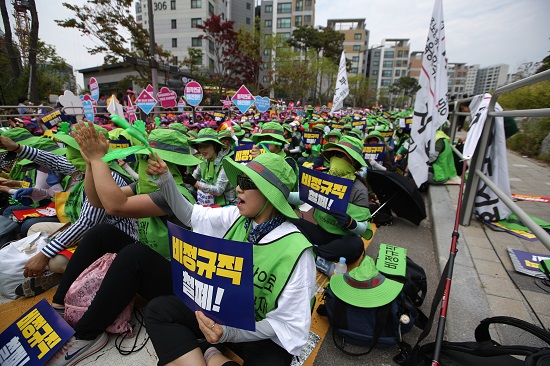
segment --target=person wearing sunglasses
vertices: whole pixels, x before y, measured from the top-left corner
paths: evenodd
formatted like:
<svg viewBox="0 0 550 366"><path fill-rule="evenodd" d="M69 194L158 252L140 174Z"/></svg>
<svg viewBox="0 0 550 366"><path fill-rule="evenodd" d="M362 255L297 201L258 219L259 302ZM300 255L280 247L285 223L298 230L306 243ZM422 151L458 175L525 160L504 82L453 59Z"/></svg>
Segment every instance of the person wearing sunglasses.
<svg viewBox="0 0 550 366"><path fill-rule="evenodd" d="M196 313L175 296L158 297L149 303L145 312L145 323L159 360L158 364L191 365L217 364L222 365L238 365L227 359L213 346L202 353L196 338L205 338L210 343L222 343L227 344L243 358L245 364L270 365L290 365L293 355L299 355L301 349L308 339L311 317L310 301L314 295L315 277L315 266L312 247L304 235L289 220L298 218L287 199L296 179L290 166L284 163L284 158L276 154L263 153L245 165L227 159L222 162L229 180L236 187L239 203L222 209L214 209L188 203L178 195L175 183L162 160L149 160L148 174L158 177L155 182L178 218L196 232L216 237L251 243L253 247L254 267L269 278L276 278L274 287L267 289L258 278L254 277L254 299L265 301L266 308L255 309L256 331L248 331L217 324L199 311Z"/></svg>
<svg viewBox="0 0 550 366"><path fill-rule="evenodd" d="M349 203L346 212L332 211L328 213L314 208L313 217L317 223L317 225L303 218L291 220L315 246L315 251L317 255L332 261L338 261L340 257L346 258L346 263L352 263L359 259L365 250L362 238L369 240L373 234L370 224L371 215L369 208L368 189L356 173L360 168L366 166L362 153L363 145L362 141L353 137L344 135L337 143L327 143L321 154L329 163L328 174L353 180ZM303 203L299 199L298 193L293 192L290 197L289 202L296 205Z"/></svg>

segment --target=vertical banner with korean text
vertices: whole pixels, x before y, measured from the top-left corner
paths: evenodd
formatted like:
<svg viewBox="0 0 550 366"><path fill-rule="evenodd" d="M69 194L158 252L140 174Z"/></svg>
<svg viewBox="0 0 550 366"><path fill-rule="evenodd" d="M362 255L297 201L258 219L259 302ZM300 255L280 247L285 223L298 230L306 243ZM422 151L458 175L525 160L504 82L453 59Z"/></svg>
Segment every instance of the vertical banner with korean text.
<svg viewBox="0 0 550 366"><path fill-rule="evenodd" d="M349 88L347 76L346 65L346 60L345 53L346 52L342 51L338 72L333 100L333 105L331 111L333 113L341 109L342 109L344 100L349 94Z"/></svg>
<svg viewBox="0 0 550 366"><path fill-rule="evenodd" d="M333 176L326 173L299 166L299 196L301 201L305 202L318 209L325 212L335 211L346 212L351 192L353 181L349 179Z"/></svg>
<svg viewBox="0 0 550 366"><path fill-rule="evenodd" d="M434 7L422 62L422 66L419 81L420 88L416 96L410 142L408 167L418 187L428 180L428 164L435 160L435 138L436 130L446 121L448 113L448 106L447 91L448 87L447 64L445 41L445 31L443 13L442 0L436 0Z"/></svg>
<svg viewBox="0 0 550 366"><path fill-rule="evenodd" d="M172 256L172 275L174 292L191 310L200 310L217 323L242 329L255 331L253 268L253 244L227 240L195 233L168 222L168 230Z"/></svg>
<svg viewBox="0 0 550 366"><path fill-rule="evenodd" d="M30 309L5 330L0 335L0 365L44 365L57 351L75 332L67 323L51 306L46 299L43 299Z"/></svg>

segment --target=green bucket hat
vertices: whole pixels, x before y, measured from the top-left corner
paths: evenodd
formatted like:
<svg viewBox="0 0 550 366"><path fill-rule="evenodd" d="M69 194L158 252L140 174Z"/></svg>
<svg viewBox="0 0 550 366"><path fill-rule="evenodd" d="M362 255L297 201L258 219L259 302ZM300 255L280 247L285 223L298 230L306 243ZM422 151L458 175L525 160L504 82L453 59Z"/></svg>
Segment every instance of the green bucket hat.
<svg viewBox="0 0 550 366"><path fill-rule="evenodd" d="M366 140L372 137L374 137L378 138L380 142L384 142L385 140L381 133L379 131L375 130L373 131L371 131L365 139Z"/></svg>
<svg viewBox="0 0 550 366"><path fill-rule="evenodd" d="M349 135L355 137L359 139L362 139L362 134L361 130L360 130L356 128L352 128L352 130L348 132Z"/></svg>
<svg viewBox="0 0 550 366"><path fill-rule="evenodd" d="M330 288L336 296L345 302L357 307L368 308L373 308L382 306L389 303L395 299L402 290L404 285L385 276L378 270L372 258L366 255L361 264L347 273L343 274L334 274L330 279Z"/></svg>
<svg viewBox="0 0 550 366"><path fill-rule="evenodd" d="M352 130L352 126L351 123L346 123L343 128L344 130L348 130L350 131Z"/></svg>
<svg viewBox="0 0 550 366"><path fill-rule="evenodd" d="M250 122L244 122L243 124L242 122L241 128L247 130L251 131L251 130L255 129L254 128Z"/></svg>
<svg viewBox="0 0 550 366"><path fill-rule="evenodd" d="M6 130L2 133L2 136L6 137L19 144L24 145L30 145L36 142L40 137L32 135L29 131L24 128L17 127ZM1 149L0 152L5 152L6 150Z"/></svg>
<svg viewBox="0 0 550 366"><path fill-rule="evenodd" d="M116 128L108 132L109 138L109 140L118 140L122 139L131 140L131 136L122 128Z"/></svg>
<svg viewBox="0 0 550 366"><path fill-rule="evenodd" d="M181 166L194 166L200 164L200 160L191 154L188 142L190 141L184 134L178 133L174 133L174 131L169 129L153 129L149 135L148 140L150 146L155 153L163 160ZM149 155L149 150L143 149L135 153L142 155Z"/></svg>
<svg viewBox="0 0 550 366"><path fill-rule="evenodd" d="M339 138L339 139L342 138L342 134L340 130L336 129L332 129L326 136L327 137L331 136L335 136Z"/></svg>
<svg viewBox="0 0 550 366"><path fill-rule="evenodd" d="M74 137L70 136L70 135L63 132L59 132L53 135L54 139L58 140L75 149L80 150L79 146ZM94 129L95 127L96 132L99 132L103 134L106 140L109 140L109 135L108 131L104 128L94 124Z"/></svg>
<svg viewBox="0 0 550 366"><path fill-rule="evenodd" d="M214 129L210 128L204 128L199 131L199 132L196 139L191 141L190 144L193 144L192 145L201 143L210 142L215 143L221 146L223 146L223 145L219 140L219 134Z"/></svg>
<svg viewBox="0 0 550 366"><path fill-rule="evenodd" d="M181 133L185 134L190 130L183 124L178 122L174 122L169 125L169 129L175 130Z"/></svg>
<svg viewBox="0 0 550 366"><path fill-rule="evenodd" d="M328 143L325 145L325 149L322 153L326 160L330 160L335 151L340 151L344 150L349 156L361 166L365 166L367 165L362 155L363 147L363 142L355 137L344 135L338 142L334 143Z"/></svg>
<svg viewBox="0 0 550 366"><path fill-rule="evenodd" d="M261 132L252 135L252 139L256 144L260 137L271 137L275 141L285 144L286 140L284 136L284 129L279 123L275 122L268 122L263 124Z"/></svg>
<svg viewBox="0 0 550 366"><path fill-rule="evenodd" d="M219 132L218 133L218 138L221 142L221 139L225 138L229 138L231 141L231 146L234 146L236 143L234 139L233 138L231 131L227 129L226 129Z"/></svg>
<svg viewBox="0 0 550 366"><path fill-rule="evenodd" d="M198 137L198 133L196 131L190 130L186 133L191 139L196 139Z"/></svg>
<svg viewBox="0 0 550 366"><path fill-rule="evenodd" d="M233 128L235 136L240 137L244 135L245 133L242 128L238 125L234 125Z"/></svg>
<svg viewBox="0 0 550 366"><path fill-rule="evenodd" d="M28 144L28 146L44 151L52 153L56 155L65 155L67 149L59 147L53 140L46 137L42 137L32 144ZM16 164L22 165L26 165L34 163L34 162L28 159L23 159Z"/></svg>
<svg viewBox="0 0 550 366"><path fill-rule="evenodd" d="M222 163L230 183L235 187L237 186L237 176L241 173L246 174L253 182L267 199L280 213L289 218L299 218L290 205L287 200L290 192L294 186L296 181L296 176L293 170L280 155L269 153L260 154L260 155L245 165L234 161L231 159L224 159Z"/></svg>
<svg viewBox="0 0 550 366"><path fill-rule="evenodd" d="M292 127L289 125L291 124L285 123L282 125L284 130L289 131L287 132L292 133Z"/></svg>

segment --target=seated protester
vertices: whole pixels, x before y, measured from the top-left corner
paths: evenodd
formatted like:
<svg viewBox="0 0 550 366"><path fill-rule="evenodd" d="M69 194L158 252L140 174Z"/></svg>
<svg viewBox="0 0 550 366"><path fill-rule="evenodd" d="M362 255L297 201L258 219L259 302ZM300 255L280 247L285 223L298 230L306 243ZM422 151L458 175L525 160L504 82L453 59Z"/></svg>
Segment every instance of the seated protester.
<svg viewBox="0 0 550 366"><path fill-rule="evenodd" d="M329 133L325 135L325 139L327 143L336 143L341 139L342 135L341 131L336 129L332 129Z"/></svg>
<svg viewBox="0 0 550 366"><path fill-rule="evenodd" d="M175 185L163 162L150 160L148 173L158 175L156 182L178 218L195 232L232 240L249 242L253 245L254 267L276 281L273 290L260 285L258 277L254 278L254 294L256 299L265 298L267 307L255 309L255 331L248 331L218 324L199 311L195 312L174 296L158 297L149 303L145 312L145 324L159 360L158 365L173 364L203 365L217 359L220 365L239 365L227 359L213 347L207 349L203 357L197 338L205 338L210 343L224 343L237 352L243 359L245 365L290 365L293 355L299 355L303 345L307 342L311 319L310 299L314 296L315 274L315 265L310 243L288 219L298 218L286 200L296 180L293 171L280 155L264 153L245 165L226 159L223 163L231 183L237 187L239 204L222 210L193 205L178 197Z"/></svg>
<svg viewBox="0 0 550 366"><path fill-rule="evenodd" d="M83 316L74 326L75 334L53 358L52 365L63 365L70 364L71 358L67 361L65 357L84 347L84 352L79 355L80 360L98 351L106 344L108 337L104 331L137 294L148 300L158 296L172 294L170 256L166 221L171 221L179 225L184 226L173 214L166 201L146 174L147 161L140 158L140 180L135 184L119 188L110 175L108 165L101 160L108 148L106 141L96 134L93 128L80 123L77 127L78 131L76 138L87 159L86 188L92 204L105 208L107 213L140 218L139 241L111 225L103 224L92 229L85 235L68 264L59 286L53 298L52 307L63 313L65 295L73 282L91 264L106 253L118 253L103 281L90 306ZM154 129L149 136L149 142L153 147L154 153L166 159L166 167L176 178L178 191L184 198L193 203L193 198L185 188L179 170L182 166L199 164L199 160L190 155L186 137L181 134L175 134L165 129Z"/></svg>
<svg viewBox="0 0 550 366"><path fill-rule="evenodd" d="M254 131L254 127L250 122L246 121L242 123L241 128L245 131L244 136L246 138L251 138L252 132Z"/></svg>
<svg viewBox="0 0 550 366"><path fill-rule="evenodd" d="M78 144L74 138L66 134L59 132L54 136L66 144L66 158L54 154L18 144L8 139L1 140L6 149L16 151L19 157L28 159L57 173L70 176L69 184L72 188L66 202L64 210L68 220L72 223L70 227L58 235L52 240L38 253L29 259L24 268L24 277L32 277L16 294L23 296L33 296L49 289L42 286L37 286L37 283L47 282L41 277L47 266L51 272L62 272L67 260L60 260L62 264L54 265L57 255L62 251L77 244L89 229L103 223L114 225L127 234L137 240L137 221L132 218L120 218L107 214L104 209L93 207L90 202L84 188L84 174L86 170L86 162L81 154ZM127 182L118 171L124 171L114 163L109 166L111 175L119 187L127 186ZM101 127L94 125L95 128L107 138L107 131ZM65 224L47 223L51 227L60 228ZM47 283L51 286L57 284L54 280ZM34 227L45 223L34 224L29 230L33 230Z"/></svg>
<svg viewBox="0 0 550 366"><path fill-rule="evenodd" d="M233 156L234 150L237 140L236 138L234 139L232 134L230 130L226 129L225 130L219 131L218 134L218 138L219 140L223 145L224 146L220 153L227 157L232 158Z"/></svg>
<svg viewBox="0 0 550 366"><path fill-rule="evenodd" d="M2 136L16 143L16 144L25 145L31 145L37 142L40 138L32 135L29 131L24 128L16 127L3 131L1 135ZM11 151L4 147L0 146L0 151L5 151L8 153L6 158L9 160L14 160L14 163L9 171L8 179L12 180L21 181L25 180L26 177L28 177L34 173L34 171L27 171L23 170L23 166L15 164L18 158L19 159L15 151ZM34 184L34 181L29 183Z"/></svg>
<svg viewBox="0 0 550 366"><path fill-rule="evenodd" d="M252 157L254 158L261 154L261 149L269 150L269 152L276 154L284 158L284 159L293 170L297 178L298 172L298 165L292 157L286 155L284 148L286 144L286 140L284 136L284 128L277 122L267 122L263 124L261 132L256 133L251 136L254 143L251 153Z"/></svg>
<svg viewBox="0 0 550 366"><path fill-rule="evenodd" d="M283 124L284 136L286 141L286 145L284 148L284 152L290 157L296 160L296 158L300 155L301 151L301 136L298 132L296 135L293 131L293 127L292 124Z"/></svg>
<svg viewBox="0 0 550 366"><path fill-rule="evenodd" d="M229 183L221 162L226 158L222 151L224 146L218 138L218 134L213 128L205 128L199 131L198 137L189 143L197 149L203 160L197 167L192 174L184 174L183 181L193 187L197 190L197 204L204 205L210 206L214 205L225 206L232 204L236 197L235 188Z"/></svg>
<svg viewBox="0 0 550 366"><path fill-rule="evenodd" d="M366 160L368 167L374 170L384 170L391 169L393 164L393 160L389 150L388 144L382 135L379 131L374 130L370 132L364 141L365 145L377 145L384 144L384 158L382 162L378 162L373 159Z"/></svg>
<svg viewBox="0 0 550 366"><path fill-rule="evenodd" d="M348 135L359 139L362 140L363 138L362 134L363 135L362 131L357 128L352 128L352 130L348 132Z"/></svg>
<svg viewBox="0 0 550 366"><path fill-rule="evenodd" d="M457 176L452 149L450 145L450 137L446 135L443 131L437 129L436 134L435 153L436 155L434 160L429 163L428 174L428 183L433 184L443 184L449 180L449 179Z"/></svg>
<svg viewBox="0 0 550 366"><path fill-rule="evenodd" d="M245 131L238 125L233 125L233 128L234 134L236 137L238 141L237 144L240 144L242 139L245 134Z"/></svg>
<svg viewBox="0 0 550 366"><path fill-rule="evenodd" d="M369 196L367 187L357 177L355 172L367 164L362 157L363 145L360 140L347 136L343 136L338 143L329 143L325 145L325 150L321 153L329 162L328 174L354 180L346 213L335 212L327 213L314 208L313 217L318 224L303 219L291 220L313 244L316 254L328 260L338 261L340 257L345 257L347 263L352 263L359 259L365 250L362 237L368 240L372 237L373 233L370 226ZM289 203L298 205L302 203L299 199L297 193L291 193Z"/></svg>

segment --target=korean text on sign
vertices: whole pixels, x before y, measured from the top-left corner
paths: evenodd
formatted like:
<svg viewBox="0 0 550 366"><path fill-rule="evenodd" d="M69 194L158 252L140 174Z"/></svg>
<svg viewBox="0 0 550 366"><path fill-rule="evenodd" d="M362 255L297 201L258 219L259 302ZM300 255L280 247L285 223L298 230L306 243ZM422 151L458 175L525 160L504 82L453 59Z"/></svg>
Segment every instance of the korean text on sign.
<svg viewBox="0 0 550 366"><path fill-rule="evenodd" d="M347 206L351 192L352 180L337 177L321 172L305 168L300 166L300 172L299 189L300 199L324 211L328 211L333 210L346 212Z"/></svg>

